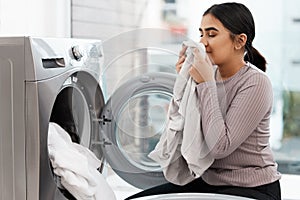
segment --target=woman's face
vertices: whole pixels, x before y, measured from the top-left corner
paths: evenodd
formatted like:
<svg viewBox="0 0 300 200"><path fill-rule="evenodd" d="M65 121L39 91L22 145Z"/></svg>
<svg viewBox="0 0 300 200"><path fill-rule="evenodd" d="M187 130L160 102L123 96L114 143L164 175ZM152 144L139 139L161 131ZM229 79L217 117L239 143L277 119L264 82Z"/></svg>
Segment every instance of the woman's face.
<svg viewBox="0 0 300 200"><path fill-rule="evenodd" d="M221 22L213 16L210 14L208 14L202 17L201 25L199 29L201 37L200 42L204 44L206 48L206 51L212 62L217 65L221 65L227 62L231 59L233 58L234 48L234 43L232 38L231 38L229 30L225 28Z"/></svg>

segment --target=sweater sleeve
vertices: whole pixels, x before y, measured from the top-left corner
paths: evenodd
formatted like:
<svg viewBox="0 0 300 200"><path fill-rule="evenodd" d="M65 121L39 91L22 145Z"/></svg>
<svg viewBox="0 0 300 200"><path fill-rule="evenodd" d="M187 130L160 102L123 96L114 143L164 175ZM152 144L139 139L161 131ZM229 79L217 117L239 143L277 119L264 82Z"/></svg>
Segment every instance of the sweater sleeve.
<svg viewBox="0 0 300 200"><path fill-rule="evenodd" d="M257 127L269 111L271 113L273 97L271 84L267 76L261 73L257 73L252 76L245 79L239 79L243 82L234 97L225 109L226 113L223 118L221 111L218 100L217 87L215 82L205 82L197 85L197 91L199 102L199 107L202 118L201 121L202 129L205 140L210 150L211 155L216 159L224 158L230 154L242 144Z"/></svg>

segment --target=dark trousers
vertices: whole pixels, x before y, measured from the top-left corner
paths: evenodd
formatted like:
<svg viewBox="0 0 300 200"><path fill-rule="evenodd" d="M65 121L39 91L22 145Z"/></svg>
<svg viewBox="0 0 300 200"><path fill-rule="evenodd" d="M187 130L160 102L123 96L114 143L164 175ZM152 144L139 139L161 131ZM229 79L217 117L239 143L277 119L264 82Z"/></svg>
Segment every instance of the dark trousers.
<svg viewBox="0 0 300 200"><path fill-rule="evenodd" d="M162 194L175 193L215 193L220 194L233 195L261 200L281 200L281 192L279 180L272 183L260 186L247 188L249 187L226 186L216 186L210 185L203 181L201 177L183 186L176 185L171 183L168 183L151 188L138 193L125 199L127 200L131 199L145 196Z"/></svg>

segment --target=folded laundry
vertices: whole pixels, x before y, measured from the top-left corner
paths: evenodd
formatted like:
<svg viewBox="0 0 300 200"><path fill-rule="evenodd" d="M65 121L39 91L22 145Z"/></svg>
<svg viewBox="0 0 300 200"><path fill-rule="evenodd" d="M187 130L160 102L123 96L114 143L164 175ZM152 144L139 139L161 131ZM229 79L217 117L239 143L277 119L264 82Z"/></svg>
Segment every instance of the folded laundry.
<svg viewBox="0 0 300 200"><path fill-rule="evenodd" d="M188 47L186 51L187 56L179 73L174 84L173 95L169 106L166 130L160 139L154 150L148 156L160 164L167 180L175 184L184 185L201 176L206 169L213 163L214 159L209 154L209 150L204 140L201 128L201 114L198 109L196 91L196 84L190 76L189 73L189 69L194 59L192 51L196 47L204 57L205 53L203 44L189 40L182 43Z"/></svg>
<svg viewBox="0 0 300 200"><path fill-rule="evenodd" d="M101 161L87 148L79 144L73 143L68 133L62 128L57 124L52 122L49 123L48 138L48 145L49 157L53 168L53 172L60 177L61 185L65 187L76 199L81 200L112 200L116 199L116 198L112 190L101 173L97 169L101 166Z"/></svg>

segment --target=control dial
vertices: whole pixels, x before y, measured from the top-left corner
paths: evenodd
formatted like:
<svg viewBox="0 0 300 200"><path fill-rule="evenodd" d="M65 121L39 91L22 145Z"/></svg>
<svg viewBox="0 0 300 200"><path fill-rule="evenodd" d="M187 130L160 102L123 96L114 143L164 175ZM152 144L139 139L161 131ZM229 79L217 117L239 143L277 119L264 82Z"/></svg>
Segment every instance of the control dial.
<svg viewBox="0 0 300 200"><path fill-rule="evenodd" d="M81 51L79 46L77 45L78 46L73 46L71 49L73 55L75 59L75 60L80 61L83 56L83 52Z"/></svg>

